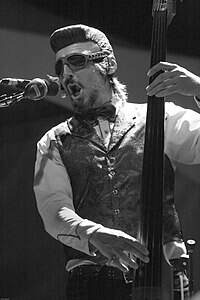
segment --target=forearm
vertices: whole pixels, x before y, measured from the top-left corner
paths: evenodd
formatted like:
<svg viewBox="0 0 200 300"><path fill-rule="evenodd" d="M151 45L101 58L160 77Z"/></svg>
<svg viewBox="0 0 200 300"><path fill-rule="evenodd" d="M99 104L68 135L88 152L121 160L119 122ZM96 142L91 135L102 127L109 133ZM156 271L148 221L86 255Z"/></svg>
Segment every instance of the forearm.
<svg viewBox="0 0 200 300"><path fill-rule="evenodd" d="M93 255L92 249L95 249L90 247L89 242L90 235L99 228L102 226L86 219L84 219L77 215L72 208L67 207L67 205L70 201L70 199L65 199L60 195L54 195L54 199L49 197L45 205L39 211L44 223L45 229L51 236L64 244L83 252L88 254Z"/></svg>
<svg viewBox="0 0 200 300"><path fill-rule="evenodd" d="M38 210L43 220L46 231L53 237L63 243L76 249L84 252L90 254L89 244L88 241L91 233L101 226L88 220L83 219L75 213L73 203L73 195L68 174L60 159L58 151L55 148L51 153L51 155L43 155L38 152L35 171L35 175L34 190L36 198Z"/></svg>

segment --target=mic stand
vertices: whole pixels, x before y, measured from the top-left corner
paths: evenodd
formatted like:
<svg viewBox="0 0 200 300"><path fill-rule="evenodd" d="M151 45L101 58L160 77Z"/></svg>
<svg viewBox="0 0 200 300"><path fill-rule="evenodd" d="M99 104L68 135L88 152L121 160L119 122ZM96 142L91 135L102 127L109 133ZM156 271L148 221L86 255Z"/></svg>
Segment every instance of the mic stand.
<svg viewBox="0 0 200 300"><path fill-rule="evenodd" d="M179 276L180 282L180 299L183 300L190 299L194 292L194 286L193 267L193 253L195 246L196 242L194 240L190 239L188 240L187 241L187 254L183 254L179 259L174 259L170 260L170 262L172 266L173 271ZM188 279L189 283L187 291L185 296L184 289L184 275L186 275Z"/></svg>
<svg viewBox="0 0 200 300"><path fill-rule="evenodd" d="M189 258L188 267L189 284L189 296L192 296L194 293L194 286L193 269L193 252L196 244L195 240L190 239L188 240L187 241L187 245Z"/></svg>
<svg viewBox="0 0 200 300"><path fill-rule="evenodd" d="M7 96L7 94L4 94L0 96L0 108L6 108L11 107L11 106L25 98L25 92L19 92L21 93L16 93L10 96Z"/></svg>
<svg viewBox="0 0 200 300"><path fill-rule="evenodd" d="M170 260L170 262L172 266L173 272L175 272L179 278L180 289L179 287L178 290L174 290L174 292L179 293L181 294L178 296L178 300L180 297L180 300L184 300L189 299L185 297L184 288L184 275L187 274L188 267L189 255L185 254L184 254L178 259L174 259Z"/></svg>

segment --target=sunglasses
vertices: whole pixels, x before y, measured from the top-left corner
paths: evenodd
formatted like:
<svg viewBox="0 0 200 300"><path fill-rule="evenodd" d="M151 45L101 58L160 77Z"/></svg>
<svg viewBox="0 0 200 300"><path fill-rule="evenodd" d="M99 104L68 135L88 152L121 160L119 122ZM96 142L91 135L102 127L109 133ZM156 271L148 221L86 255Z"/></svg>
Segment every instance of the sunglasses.
<svg viewBox="0 0 200 300"><path fill-rule="evenodd" d="M108 52L102 51L100 52L93 53L87 54L82 54L84 53L78 54L71 54L61 58L56 61L55 66L55 72L57 76L61 76L63 73L64 67L62 67L66 64L68 65L71 70L75 71L79 69L81 69L85 67L89 61L99 62L103 60L108 54Z"/></svg>

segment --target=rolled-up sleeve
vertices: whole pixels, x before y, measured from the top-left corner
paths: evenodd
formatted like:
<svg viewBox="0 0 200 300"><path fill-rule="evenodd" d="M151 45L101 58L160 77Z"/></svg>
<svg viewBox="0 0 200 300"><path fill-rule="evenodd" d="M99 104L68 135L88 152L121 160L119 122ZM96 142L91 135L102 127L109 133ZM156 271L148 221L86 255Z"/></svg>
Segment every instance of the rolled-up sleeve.
<svg viewBox="0 0 200 300"><path fill-rule="evenodd" d="M194 111L189 109L185 109L172 103L166 103L166 110L165 133L165 153L169 156L172 161L177 162L184 164L200 164L200 114Z"/></svg>
<svg viewBox="0 0 200 300"><path fill-rule="evenodd" d="M45 229L50 235L64 244L91 255L95 255L88 242L90 235L99 228L102 226L86 219L83 219L75 213L73 203L73 195L69 177L66 169L63 164L55 141L52 141L50 147L46 153L41 153L38 148L35 168L34 189L38 210L43 220Z"/></svg>

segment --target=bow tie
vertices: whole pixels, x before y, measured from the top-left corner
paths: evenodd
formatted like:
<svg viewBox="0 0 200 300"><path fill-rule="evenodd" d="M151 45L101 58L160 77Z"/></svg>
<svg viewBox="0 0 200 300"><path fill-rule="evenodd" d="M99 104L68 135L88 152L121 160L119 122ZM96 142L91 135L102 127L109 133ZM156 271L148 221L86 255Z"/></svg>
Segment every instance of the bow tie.
<svg viewBox="0 0 200 300"><path fill-rule="evenodd" d="M114 105L112 104L107 104L97 108L91 109L76 113L76 116L87 121L91 122L97 120L98 117L104 119L109 120L107 121L113 122L115 121L116 113L116 109Z"/></svg>

